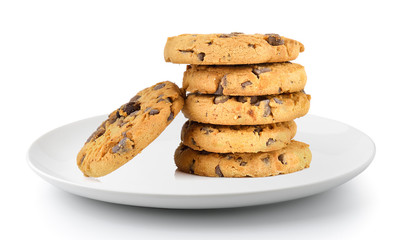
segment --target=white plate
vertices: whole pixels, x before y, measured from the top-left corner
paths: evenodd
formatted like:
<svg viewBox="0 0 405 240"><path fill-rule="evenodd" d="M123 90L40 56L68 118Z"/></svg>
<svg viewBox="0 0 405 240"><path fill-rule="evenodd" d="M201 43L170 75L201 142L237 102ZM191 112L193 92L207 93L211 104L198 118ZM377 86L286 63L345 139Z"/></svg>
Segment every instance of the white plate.
<svg viewBox="0 0 405 240"><path fill-rule="evenodd" d="M305 197L325 191L346 182L365 170L372 160L375 154L375 146L372 140L365 134L343 123L315 116L309 115L296 120L298 127L298 133L294 139L308 143L313 154L311 167L302 171L290 174L264 178L214 178L195 176L177 171L173 158L174 152L179 144L181 127L185 120L181 113L166 130L149 146L131 161L116 171L104 177L96 179L84 177L76 165L76 155L88 137L107 116L99 116L72 123L56 129L44 135L34 142L28 152L28 163L35 172L50 183L68 192L85 197L113 203L150 207L190 209L219 208L239 207L273 203Z"/></svg>

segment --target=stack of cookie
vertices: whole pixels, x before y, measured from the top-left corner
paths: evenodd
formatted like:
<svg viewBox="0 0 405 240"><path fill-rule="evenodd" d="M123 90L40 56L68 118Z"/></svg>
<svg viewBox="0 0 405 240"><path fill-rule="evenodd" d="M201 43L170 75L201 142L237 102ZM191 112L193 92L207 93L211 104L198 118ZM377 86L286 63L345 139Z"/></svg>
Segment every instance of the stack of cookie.
<svg viewBox="0 0 405 240"><path fill-rule="evenodd" d="M303 45L297 41L274 34L258 34L250 35L239 33L229 34L201 34L193 35L187 34L169 38L165 48L165 58L166 62L189 64L183 78L183 87L188 93L182 113L190 120L184 124L181 135L182 142L175 154L175 162L179 170L203 176L222 177L262 177L295 172L309 167L311 160L311 153L307 144L292 140L296 133L297 127L293 119L304 116L308 112L310 104L310 96L305 93L306 75L303 65L287 62L295 59L304 49Z"/></svg>

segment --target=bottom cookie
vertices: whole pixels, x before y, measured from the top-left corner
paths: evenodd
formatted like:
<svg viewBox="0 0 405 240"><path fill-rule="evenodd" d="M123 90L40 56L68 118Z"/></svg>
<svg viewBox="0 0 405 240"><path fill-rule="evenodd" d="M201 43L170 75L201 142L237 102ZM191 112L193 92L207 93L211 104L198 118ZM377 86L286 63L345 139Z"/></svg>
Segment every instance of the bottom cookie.
<svg viewBox="0 0 405 240"><path fill-rule="evenodd" d="M312 155L307 144L293 140L288 146L282 149L270 152L256 153L244 153L224 154L212 153L204 151L196 151L182 144L177 149L175 153L175 161L176 165L180 171L194 174L202 176L217 177L264 177L290 173L299 171L310 166Z"/></svg>

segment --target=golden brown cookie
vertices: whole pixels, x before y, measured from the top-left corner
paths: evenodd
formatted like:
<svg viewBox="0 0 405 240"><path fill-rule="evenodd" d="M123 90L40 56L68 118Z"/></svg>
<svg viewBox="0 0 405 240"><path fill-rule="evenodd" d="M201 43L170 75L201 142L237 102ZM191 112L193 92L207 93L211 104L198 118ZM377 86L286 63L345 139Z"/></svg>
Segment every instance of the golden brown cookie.
<svg viewBox="0 0 405 240"><path fill-rule="evenodd" d="M164 51L164 57L166 62L185 64L206 65L226 65L251 64L277 62L283 62L296 59L300 52L304 52L304 46L299 42L288 38L282 37L277 34L255 34L251 35L240 33L232 33L230 34L185 34L168 38Z"/></svg>
<svg viewBox="0 0 405 240"><path fill-rule="evenodd" d="M166 81L145 89L140 92L127 103L123 105L109 115L108 119L104 121L90 137L78 154L76 163L85 176L96 177L100 177L108 174L125 164L139 153L155 139L160 135L160 134L179 112L184 105L183 92L173 83Z"/></svg>
<svg viewBox="0 0 405 240"><path fill-rule="evenodd" d="M241 96L251 96L268 95L292 92L296 92L304 89L307 79L304 67L298 64L288 62L286 63L275 63L255 65L219 66L188 65L183 78L183 88L187 91L193 93L224 95Z"/></svg>
<svg viewBox="0 0 405 240"><path fill-rule="evenodd" d="M247 97L205 95L191 94L187 96L183 110L185 117L197 122L221 125L259 125L280 122L290 121L303 116L309 111L311 97L303 92L290 93L277 95Z"/></svg>
<svg viewBox="0 0 405 240"><path fill-rule="evenodd" d="M266 125L246 126L242 126L238 125L234 126L226 126L206 124L189 121L183 125L181 137L183 144L197 151L205 151L219 153L246 153L267 152L281 149L287 146L295 135L297 130L297 127L294 121L270 124Z"/></svg>
<svg viewBox="0 0 405 240"><path fill-rule="evenodd" d="M178 148L175 153L175 161L176 165L180 171L194 174L202 176L217 177L264 177L295 172L309 167L312 159L312 155L308 145L304 143L296 141L292 141L286 148L270 152L260 153L245 153L223 154L196 151L182 144Z"/></svg>

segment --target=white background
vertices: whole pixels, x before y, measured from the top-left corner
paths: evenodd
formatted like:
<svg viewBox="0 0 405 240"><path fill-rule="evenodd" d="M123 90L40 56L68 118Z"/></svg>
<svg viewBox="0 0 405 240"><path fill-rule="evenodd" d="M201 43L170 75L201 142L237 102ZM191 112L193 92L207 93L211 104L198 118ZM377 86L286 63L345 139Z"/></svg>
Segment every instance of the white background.
<svg viewBox="0 0 405 240"><path fill-rule="evenodd" d="M404 143L404 57L405 53L404 12L400 1L230 1L106 1L0 1L0 38L1 170L0 239L40 238L45 239L128 239L175 239L232 238L241 239L272 239L329 239L404 238L403 225L404 204L403 187L405 166ZM368 134L376 143L377 155L369 168L355 179L329 192L308 198L272 205L238 209L197 211L152 209L115 205L86 199L66 193L50 185L33 173L26 163L26 151L32 142L47 131L80 119L108 113L125 102L138 91L159 81L170 80L180 85L185 66L163 62L163 49L167 37L185 33L228 33L234 31L249 33L277 33L301 41L307 49L294 61L307 67L308 83L305 91L313 96L310 113L344 122Z"/></svg>

